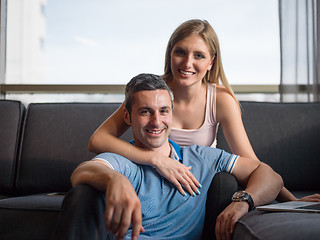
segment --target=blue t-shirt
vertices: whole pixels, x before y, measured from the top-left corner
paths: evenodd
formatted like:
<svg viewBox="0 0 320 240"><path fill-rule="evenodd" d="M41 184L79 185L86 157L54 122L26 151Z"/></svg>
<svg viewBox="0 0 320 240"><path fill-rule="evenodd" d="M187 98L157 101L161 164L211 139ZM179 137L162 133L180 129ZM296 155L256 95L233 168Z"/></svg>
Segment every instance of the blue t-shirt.
<svg viewBox="0 0 320 240"><path fill-rule="evenodd" d="M190 195L186 192L188 196L183 196L174 185L163 177L151 166L136 164L125 158L119 155L111 153L103 153L96 156L95 159L100 159L107 163L111 168L124 175L130 180L141 202L142 222L145 232L139 235L139 239L199 239L201 234L204 223L206 198L208 189L215 174L219 172L231 172L236 162L238 156L231 154L219 149L194 145L181 148L180 146L169 140L171 145L172 152L171 157L179 161L186 166L191 166L191 171L195 177L202 184L201 194L194 197ZM128 231L125 239L131 239L131 227Z"/></svg>

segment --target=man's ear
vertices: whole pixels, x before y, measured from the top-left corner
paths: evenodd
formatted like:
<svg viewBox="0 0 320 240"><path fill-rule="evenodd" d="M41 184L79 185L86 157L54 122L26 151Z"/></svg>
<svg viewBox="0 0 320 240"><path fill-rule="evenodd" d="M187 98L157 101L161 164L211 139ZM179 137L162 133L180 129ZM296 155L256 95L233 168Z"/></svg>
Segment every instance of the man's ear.
<svg viewBox="0 0 320 240"><path fill-rule="evenodd" d="M124 119L125 123L129 125L130 127L131 124L130 115L127 109L125 107L124 110Z"/></svg>

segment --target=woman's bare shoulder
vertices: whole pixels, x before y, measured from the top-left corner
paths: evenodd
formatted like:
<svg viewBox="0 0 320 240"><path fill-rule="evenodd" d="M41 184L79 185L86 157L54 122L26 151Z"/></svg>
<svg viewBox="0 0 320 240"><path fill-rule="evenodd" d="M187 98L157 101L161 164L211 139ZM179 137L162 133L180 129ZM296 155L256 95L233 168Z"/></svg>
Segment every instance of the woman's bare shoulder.
<svg viewBox="0 0 320 240"><path fill-rule="evenodd" d="M224 86L220 85L216 85L216 98L217 104L228 104L233 103L237 104L237 102L235 98L232 95L228 89Z"/></svg>
<svg viewBox="0 0 320 240"><path fill-rule="evenodd" d="M230 116L235 114L235 113L239 114L240 113L239 110L240 110L239 105L236 99L234 98L226 87L219 85L217 85L216 90L216 102L217 114L217 118L221 120L225 118L226 117L230 117Z"/></svg>

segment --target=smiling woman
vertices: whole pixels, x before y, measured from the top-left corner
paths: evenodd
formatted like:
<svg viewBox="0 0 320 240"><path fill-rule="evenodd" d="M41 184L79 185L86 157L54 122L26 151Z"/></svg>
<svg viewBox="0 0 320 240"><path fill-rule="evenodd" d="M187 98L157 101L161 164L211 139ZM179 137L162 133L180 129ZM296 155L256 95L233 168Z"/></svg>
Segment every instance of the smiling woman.
<svg viewBox="0 0 320 240"><path fill-rule="evenodd" d="M206 19L212 24L220 37L225 69L231 84L279 84L279 47L277 5L277 0L267 1L257 1L251 0L239 3L235 0L223 2L216 0L204 0L199 3L191 0L179 0L173 2L169 0L153 1L142 0L137 2L127 0L115 1L95 1L94 5L91 1L80 0L71 0L67 1L57 0L37 0L30 2L12 0L8 2L7 46L6 69L6 83L77 84L124 84L133 76L142 72L150 72L162 75L164 66L164 54L167 41L171 33L181 22L193 18Z"/></svg>
<svg viewBox="0 0 320 240"><path fill-rule="evenodd" d="M186 85L184 84L192 85L199 79L198 75L202 76L206 74L206 72L211 70L215 57L211 57L211 55L216 56L211 54L207 45L205 41L198 35L192 35L177 42L174 46L172 50L171 61L171 67L173 74L181 77L174 83L181 85ZM194 79L192 82L192 78Z"/></svg>

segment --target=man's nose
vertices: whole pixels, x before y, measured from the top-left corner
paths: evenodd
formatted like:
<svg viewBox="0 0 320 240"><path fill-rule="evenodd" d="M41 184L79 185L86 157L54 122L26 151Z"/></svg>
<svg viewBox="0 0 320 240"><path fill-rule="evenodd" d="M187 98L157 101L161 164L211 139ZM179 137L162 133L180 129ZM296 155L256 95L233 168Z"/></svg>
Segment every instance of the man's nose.
<svg viewBox="0 0 320 240"><path fill-rule="evenodd" d="M160 117L159 113L155 113L152 115L151 124L156 127L160 125Z"/></svg>

